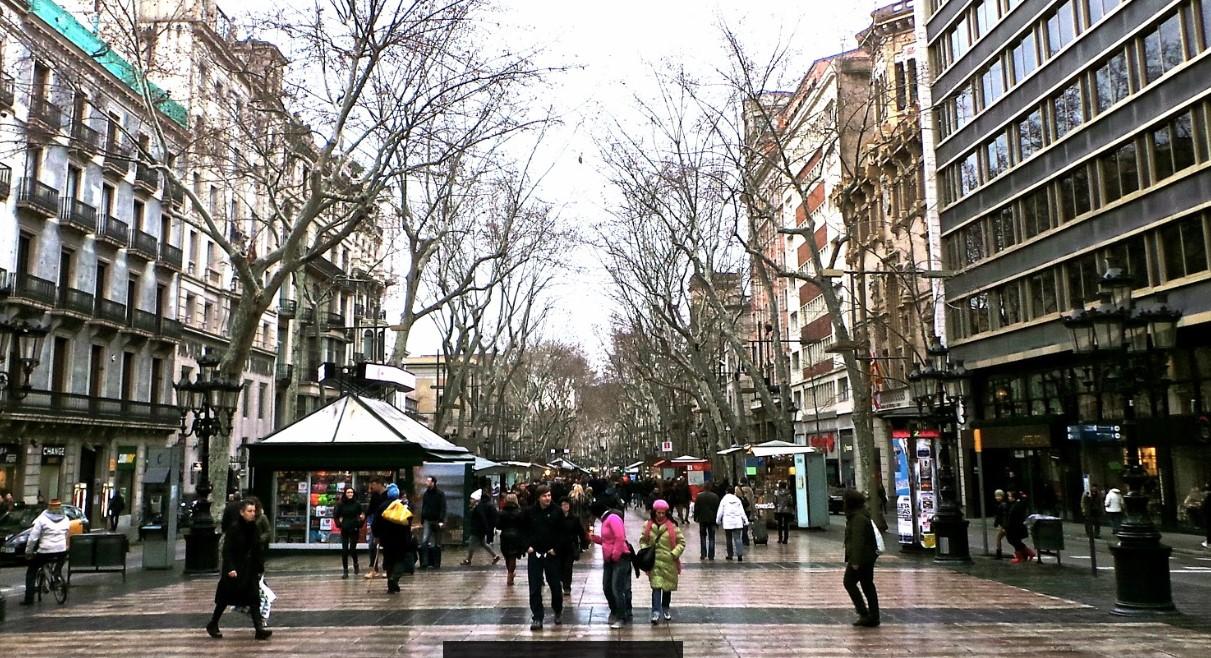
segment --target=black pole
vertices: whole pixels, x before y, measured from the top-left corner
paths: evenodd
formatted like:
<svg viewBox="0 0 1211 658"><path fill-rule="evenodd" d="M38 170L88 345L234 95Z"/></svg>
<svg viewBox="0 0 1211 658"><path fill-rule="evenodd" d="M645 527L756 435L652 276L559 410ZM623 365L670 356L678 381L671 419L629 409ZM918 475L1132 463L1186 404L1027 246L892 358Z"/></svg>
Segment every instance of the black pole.
<svg viewBox="0 0 1211 658"><path fill-rule="evenodd" d="M218 539L211 510L210 496L212 489L208 472L209 466L210 441L214 433L212 424L215 416L215 411L207 402L196 411L195 426L200 448L199 456L202 468L196 491L196 501L191 524L186 540L185 573L214 573L218 571Z"/></svg>

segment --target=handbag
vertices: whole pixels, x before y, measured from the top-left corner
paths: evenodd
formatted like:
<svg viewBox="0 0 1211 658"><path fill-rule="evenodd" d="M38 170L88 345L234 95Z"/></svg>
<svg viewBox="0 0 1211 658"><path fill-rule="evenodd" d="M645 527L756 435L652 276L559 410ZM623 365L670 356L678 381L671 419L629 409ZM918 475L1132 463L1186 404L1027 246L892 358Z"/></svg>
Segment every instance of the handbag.
<svg viewBox="0 0 1211 658"><path fill-rule="evenodd" d="M656 555L654 546L649 546L639 550L635 555L635 565L641 572L649 572L654 568L655 564Z"/></svg>
<svg viewBox="0 0 1211 658"><path fill-rule="evenodd" d="M391 502L382 514L383 519L394 524L408 526L412 517L412 512L399 499Z"/></svg>

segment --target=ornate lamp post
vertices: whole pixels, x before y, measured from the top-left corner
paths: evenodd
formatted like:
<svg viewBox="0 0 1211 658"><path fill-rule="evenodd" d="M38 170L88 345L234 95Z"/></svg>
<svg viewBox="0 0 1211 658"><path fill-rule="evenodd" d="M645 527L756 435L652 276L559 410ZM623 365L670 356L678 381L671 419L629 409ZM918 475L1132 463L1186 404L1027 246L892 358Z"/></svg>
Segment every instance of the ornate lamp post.
<svg viewBox="0 0 1211 658"><path fill-rule="evenodd" d="M0 389L6 388L13 399L20 400L25 398L30 388L29 381L32 372L39 365L43 342L49 330L45 327L25 322L13 323L0 319L0 369ZM10 355L14 342L16 346L16 366L20 367L20 378L11 375L5 363Z"/></svg>
<svg viewBox="0 0 1211 658"><path fill-rule="evenodd" d="M200 450L199 457L202 467L196 491L197 497L190 530L186 540L186 573L212 573L218 570L218 537L211 512L209 468L210 441L217 436L227 436L230 432L237 399L242 387L241 382L221 378L216 371L220 361L208 350L198 361L199 371L193 383L183 377L173 387L177 391L182 437L197 436ZM186 419L192 412L192 422L187 425Z"/></svg>
<svg viewBox="0 0 1211 658"><path fill-rule="evenodd" d="M1149 477L1141 465L1136 424L1135 398L1149 382L1158 382L1162 391L1169 351L1176 346L1176 327L1182 313L1162 305L1147 309L1136 309L1132 298L1133 280L1122 268L1111 265L1099 282L1102 298L1094 308L1077 310L1063 320L1071 333L1074 352L1097 361L1106 360L1106 372L1097 367L1098 374L1091 383L1099 397L1104 391L1122 395L1123 418L1120 427L1125 443L1126 462L1121 478L1129 490L1124 498L1126 513L1118 535L1119 543L1111 547L1115 565L1116 591L1115 614L1126 615L1173 611L1169 566L1171 548L1160 543L1161 536L1148 514L1149 497L1142 490Z"/></svg>
<svg viewBox="0 0 1211 658"><path fill-rule="evenodd" d="M969 523L963 516L959 503L950 444L957 441L960 405L967 399L969 383L966 370L960 360L951 360L949 351L936 335L927 349L927 361L907 375L913 398L921 412L931 421L937 423L941 431L941 448L939 458L939 501L937 511L932 521L932 528L937 539L935 560L939 562L971 562L967 529Z"/></svg>

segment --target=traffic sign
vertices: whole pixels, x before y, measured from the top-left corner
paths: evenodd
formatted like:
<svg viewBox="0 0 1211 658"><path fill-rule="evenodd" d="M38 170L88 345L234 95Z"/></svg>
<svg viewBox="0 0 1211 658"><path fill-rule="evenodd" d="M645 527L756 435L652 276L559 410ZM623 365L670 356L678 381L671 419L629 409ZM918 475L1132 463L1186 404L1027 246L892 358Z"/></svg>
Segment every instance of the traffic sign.
<svg viewBox="0 0 1211 658"><path fill-rule="evenodd" d="M673 450L673 445L672 441L663 441L661 445L661 451L664 452L671 453Z"/></svg>

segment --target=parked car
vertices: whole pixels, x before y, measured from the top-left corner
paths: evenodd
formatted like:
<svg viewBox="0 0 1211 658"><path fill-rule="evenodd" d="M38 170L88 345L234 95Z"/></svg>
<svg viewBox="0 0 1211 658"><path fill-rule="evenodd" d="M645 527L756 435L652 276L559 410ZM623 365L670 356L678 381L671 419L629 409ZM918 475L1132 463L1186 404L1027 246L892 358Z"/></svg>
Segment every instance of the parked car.
<svg viewBox="0 0 1211 658"><path fill-rule="evenodd" d="M0 516L0 537L3 537L3 542L0 546L0 566L24 563L24 554L29 534L32 528L34 521L46 506L26 506ZM63 510L70 522L70 535L86 533L90 530L90 524L83 510L73 505L63 504Z"/></svg>

